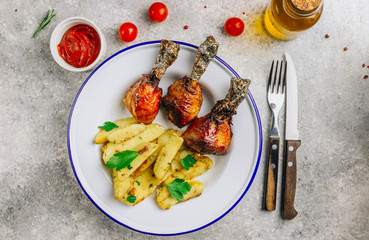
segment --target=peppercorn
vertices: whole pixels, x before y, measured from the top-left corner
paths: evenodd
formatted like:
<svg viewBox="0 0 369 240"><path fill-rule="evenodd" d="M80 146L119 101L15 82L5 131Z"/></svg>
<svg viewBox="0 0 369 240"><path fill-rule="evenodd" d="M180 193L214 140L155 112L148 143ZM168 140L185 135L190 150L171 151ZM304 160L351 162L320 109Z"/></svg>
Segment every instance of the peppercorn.
<svg viewBox="0 0 369 240"><path fill-rule="evenodd" d="M362 64L362 67L365 68L367 66L364 64Z"/></svg>
<svg viewBox="0 0 369 240"><path fill-rule="evenodd" d="M189 28L188 25L185 25L184 28L185 30Z"/></svg>
<svg viewBox="0 0 369 240"><path fill-rule="evenodd" d="M325 38L329 38L330 36L331 35L327 34L326 33Z"/></svg>
<svg viewBox="0 0 369 240"><path fill-rule="evenodd" d="M367 74L366 76L365 74L364 79L368 79L369 76Z"/></svg>
<svg viewBox="0 0 369 240"><path fill-rule="evenodd" d="M345 46L343 50L346 51L349 49L346 47Z"/></svg>

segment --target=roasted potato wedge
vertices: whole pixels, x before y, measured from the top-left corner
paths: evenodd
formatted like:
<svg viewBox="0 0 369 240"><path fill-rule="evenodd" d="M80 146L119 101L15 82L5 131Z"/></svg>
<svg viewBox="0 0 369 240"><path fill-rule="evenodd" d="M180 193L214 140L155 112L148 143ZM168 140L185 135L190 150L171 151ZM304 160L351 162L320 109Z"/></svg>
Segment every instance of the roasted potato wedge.
<svg viewBox="0 0 369 240"><path fill-rule="evenodd" d="M150 124L152 125L147 125L144 131L128 140L122 143L108 143L102 148L103 154L103 159L105 163L116 153L123 151L132 149L142 143L149 142L153 140L161 135L165 132L165 128L160 125L156 124Z"/></svg>
<svg viewBox="0 0 369 240"><path fill-rule="evenodd" d="M123 180L123 181L118 178L118 174L117 171L113 171L112 174L113 183L114 197L117 200L121 200L129 190L130 190L133 183L133 179L129 177Z"/></svg>
<svg viewBox="0 0 369 240"><path fill-rule="evenodd" d="M146 125L145 125L141 123L136 123L138 124L131 124L127 126L123 127L116 128L109 132L108 131L107 139L109 142L116 143L121 143L126 141L138 135L146 129Z"/></svg>
<svg viewBox="0 0 369 240"><path fill-rule="evenodd" d="M135 118L131 117L123 119L121 119L114 122L114 123L120 127L125 127L131 124L137 123L137 121ZM108 141L107 139L107 135L110 133L105 131L106 130L101 129L97 135L96 135L95 139L95 143L98 144L104 143Z"/></svg>
<svg viewBox="0 0 369 240"><path fill-rule="evenodd" d="M153 176L153 165L150 166L150 167L146 169L143 173L133 180L133 184L129 191L127 192L122 200L123 203L134 206L152 194L155 189L161 182L160 180ZM127 198L131 195L136 197L136 201L132 203L127 200Z"/></svg>
<svg viewBox="0 0 369 240"><path fill-rule="evenodd" d="M191 185L191 190L182 196L185 198L182 200L178 200L172 197L167 187L165 186L162 187L157 190L157 201L159 205L162 209L167 210L169 209L176 204L190 199L198 196L202 194L203 189L203 185L200 181L194 180L188 180L190 181L186 181Z"/></svg>
<svg viewBox="0 0 369 240"><path fill-rule="evenodd" d="M171 139L165 144L161 150L157 159L154 166L154 173L157 178L161 180L164 176L170 167L173 159L176 155L183 143L183 138L179 137L174 137L176 138Z"/></svg>
<svg viewBox="0 0 369 240"><path fill-rule="evenodd" d="M164 180L163 184L168 184L174 180L174 179L179 178L186 180L190 180L201 175L207 171L212 167L213 163L211 159L205 156L201 155L197 153L193 153L192 155L197 161L194 165L194 166L189 168L189 170L184 169L182 165L181 170L178 170L175 172L170 175ZM177 159L184 158L188 154L190 153L186 150L181 150L177 155L175 160L173 161L180 161Z"/></svg>
<svg viewBox="0 0 369 240"><path fill-rule="evenodd" d="M153 143L143 143L132 149L132 151L136 151L140 154L131 162L130 166L132 167L128 168L124 168L118 171L117 171L114 168L113 171L117 172L117 177L120 181L122 181L132 174L150 155L154 152L157 147L157 144Z"/></svg>
<svg viewBox="0 0 369 240"><path fill-rule="evenodd" d="M151 154L149 158L145 160L137 170L133 173L133 177L136 177L144 171L152 164L155 162L162 148L168 141L168 140L172 139L181 135L182 133L178 131L170 129L171 130L167 130L155 140L152 142L156 142L158 145L158 146L154 152L155 153Z"/></svg>

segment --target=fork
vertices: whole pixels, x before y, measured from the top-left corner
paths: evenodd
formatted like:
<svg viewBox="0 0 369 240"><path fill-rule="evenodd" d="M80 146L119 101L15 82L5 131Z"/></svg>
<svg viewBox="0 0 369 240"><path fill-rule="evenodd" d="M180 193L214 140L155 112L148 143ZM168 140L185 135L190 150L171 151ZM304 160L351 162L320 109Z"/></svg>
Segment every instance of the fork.
<svg viewBox="0 0 369 240"><path fill-rule="evenodd" d="M279 67L279 61L276 61L276 65L274 60L271 66L269 76L267 90L267 97L269 106L273 113L272 123L272 127L270 133L268 154L267 163L266 178L264 192L264 196L263 209L270 211L274 211L276 207L276 195L278 175L279 149L280 141L279 126L278 121L281 108L284 102L285 96L286 71L287 67L287 61L281 61Z"/></svg>

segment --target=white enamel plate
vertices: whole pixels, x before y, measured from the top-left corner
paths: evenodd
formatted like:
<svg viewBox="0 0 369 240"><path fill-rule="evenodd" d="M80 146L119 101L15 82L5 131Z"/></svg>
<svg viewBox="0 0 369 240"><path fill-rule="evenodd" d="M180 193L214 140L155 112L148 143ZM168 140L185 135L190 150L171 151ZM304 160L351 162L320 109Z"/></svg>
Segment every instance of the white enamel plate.
<svg viewBox="0 0 369 240"><path fill-rule="evenodd" d="M112 121L132 116L122 102L122 100L129 87L144 74L149 73L154 63L159 49L160 41L142 43L123 49L109 58L93 71L83 84L75 99L70 115L68 133L68 145L71 164L78 182L89 199L105 214L117 223L129 228L143 233L159 235L174 235L187 233L201 229L212 224L224 216L237 205L250 187L258 168L262 146L262 132L260 119L257 107L250 92L246 100L242 102L233 118L233 137L229 151L226 156L209 156L214 162L213 167L206 173L196 179L201 181L204 185L203 193L198 197L174 206L169 210L163 210L156 204L156 192L135 207L130 207L114 199L112 182L109 170L103 164L101 157L101 145L94 144L94 137L99 131L98 127L106 121ZM230 78L234 76L239 77L237 73L220 58L216 57L210 64L200 81L203 86L203 93L204 101L199 116L203 116L210 111L217 100L224 98L229 88ZM191 73L196 53L196 46L186 43L178 42L181 46L177 60L167 70L159 85L163 90L163 97L166 93L167 88L171 83L180 78ZM160 110L154 122L162 125L167 128L177 128L166 118L164 109Z"/></svg>

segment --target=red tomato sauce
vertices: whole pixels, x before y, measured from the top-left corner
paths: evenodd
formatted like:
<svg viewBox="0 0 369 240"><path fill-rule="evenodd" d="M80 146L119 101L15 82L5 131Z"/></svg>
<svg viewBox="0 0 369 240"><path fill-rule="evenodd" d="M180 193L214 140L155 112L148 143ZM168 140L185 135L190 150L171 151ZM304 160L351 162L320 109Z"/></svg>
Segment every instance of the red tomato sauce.
<svg viewBox="0 0 369 240"><path fill-rule="evenodd" d="M95 61L99 54L101 46L100 38L96 30L92 27L84 24L80 24L73 27L67 30L63 36L61 42L57 45L59 55L69 64L75 67L80 68L88 66Z"/></svg>

